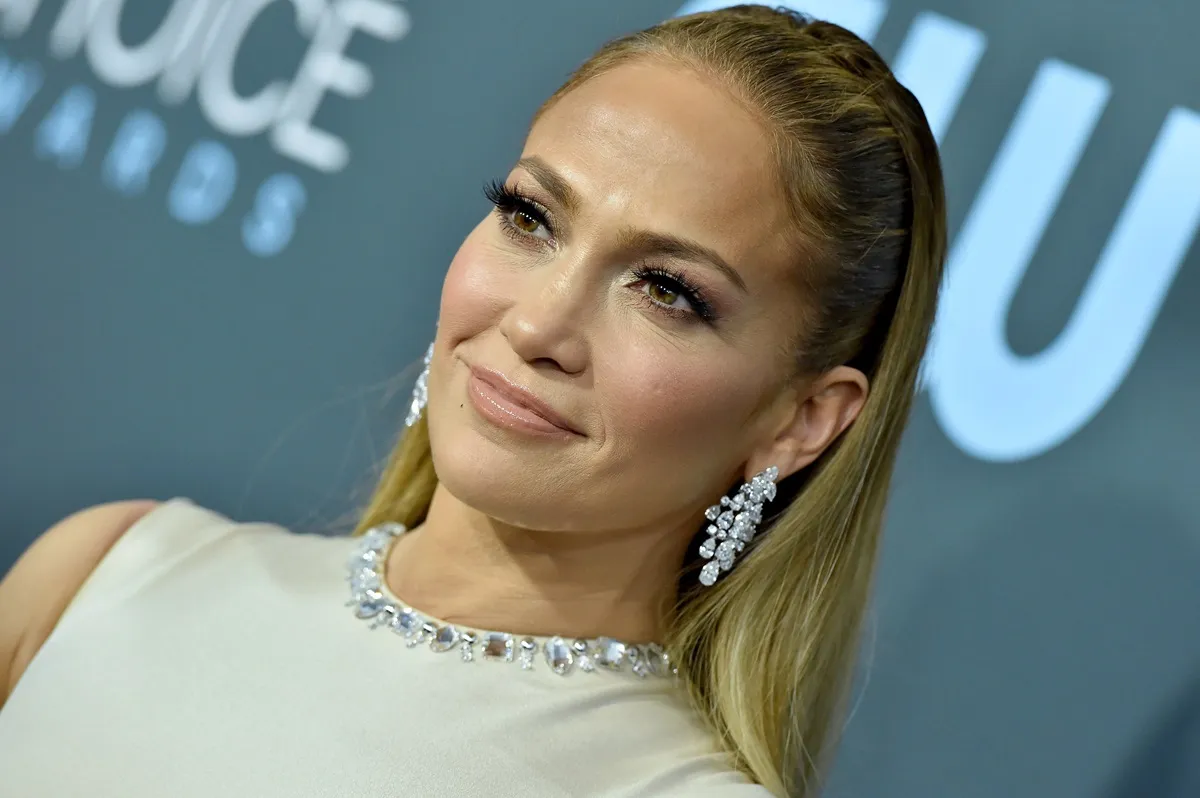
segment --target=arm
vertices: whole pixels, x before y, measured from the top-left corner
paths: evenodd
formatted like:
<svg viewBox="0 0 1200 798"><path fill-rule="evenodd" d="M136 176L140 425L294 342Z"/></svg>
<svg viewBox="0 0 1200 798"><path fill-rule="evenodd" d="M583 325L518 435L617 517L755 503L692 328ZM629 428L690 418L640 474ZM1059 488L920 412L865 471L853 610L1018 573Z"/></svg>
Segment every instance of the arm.
<svg viewBox="0 0 1200 798"><path fill-rule="evenodd" d="M127 529L159 504L153 500L131 500L98 505L77 512L60 521L44 533L27 549L0 583L0 708L4 704L25 669L51 632L71 600L100 561Z"/></svg>

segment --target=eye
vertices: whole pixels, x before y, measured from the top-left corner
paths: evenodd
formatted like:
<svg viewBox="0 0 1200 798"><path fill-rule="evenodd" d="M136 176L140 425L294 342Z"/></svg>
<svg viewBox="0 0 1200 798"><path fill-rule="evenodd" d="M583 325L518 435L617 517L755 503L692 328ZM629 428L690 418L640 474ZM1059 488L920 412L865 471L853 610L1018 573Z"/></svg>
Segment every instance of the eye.
<svg viewBox="0 0 1200 798"><path fill-rule="evenodd" d="M679 290L675 290L676 285L673 281L655 276L653 276L645 281L645 294L656 302L669 307L678 307L676 303L682 301L682 309L691 310L691 305Z"/></svg>
<svg viewBox="0 0 1200 798"><path fill-rule="evenodd" d="M545 237L547 240L550 236L543 223L530 212L522 209L507 212L506 217L511 224L519 230L527 234L536 237L540 237L537 233L542 232L546 233Z"/></svg>
<svg viewBox="0 0 1200 798"><path fill-rule="evenodd" d="M673 316L696 319L711 323L716 319L712 305L705 299L701 290L687 282L684 277L658 267L641 267L633 271L637 281L629 287L637 287L640 293L649 299L655 307Z"/></svg>
<svg viewBox="0 0 1200 798"><path fill-rule="evenodd" d="M510 188L498 180L491 180L484 188L484 194L494 206L503 231L514 238L531 238L541 241L553 241L553 233L548 222L547 213L539 204L521 194L516 188Z"/></svg>

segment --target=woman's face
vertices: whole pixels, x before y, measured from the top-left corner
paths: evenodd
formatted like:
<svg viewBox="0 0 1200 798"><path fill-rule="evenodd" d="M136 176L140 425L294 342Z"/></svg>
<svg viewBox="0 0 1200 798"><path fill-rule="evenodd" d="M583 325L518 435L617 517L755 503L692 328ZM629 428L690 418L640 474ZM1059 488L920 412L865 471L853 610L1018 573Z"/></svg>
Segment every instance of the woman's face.
<svg viewBox="0 0 1200 798"><path fill-rule="evenodd" d="M789 270L797 269L786 210L764 131L745 109L718 87L678 67L635 61L588 81L557 101L533 125L518 163L493 195L499 206L467 236L446 274L429 386L429 428L436 470L444 487L462 502L501 521L530 529L591 531L640 528L692 519L736 482L771 464L775 439L796 413L796 389L784 343L795 338L801 298ZM506 381L521 386L547 406L555 424L542 420L493 385Z"/></svg>

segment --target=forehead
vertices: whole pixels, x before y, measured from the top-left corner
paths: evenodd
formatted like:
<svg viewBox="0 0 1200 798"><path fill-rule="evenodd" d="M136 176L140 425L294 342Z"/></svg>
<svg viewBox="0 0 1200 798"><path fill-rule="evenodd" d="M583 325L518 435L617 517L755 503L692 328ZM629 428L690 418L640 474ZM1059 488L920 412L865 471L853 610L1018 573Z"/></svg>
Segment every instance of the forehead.
<svg viewBox="0 0 1200 798"><path fill-rule="evenodd" d="M753 114L718 84L682 67L658 62L642 61L620 65L574 88L549 107L532 127L523 154L539 156L561 174L581 197L585 215L694 238L720 251L734 266L757 259L776 260L785 250L788 216L767 134Z"/></svg>

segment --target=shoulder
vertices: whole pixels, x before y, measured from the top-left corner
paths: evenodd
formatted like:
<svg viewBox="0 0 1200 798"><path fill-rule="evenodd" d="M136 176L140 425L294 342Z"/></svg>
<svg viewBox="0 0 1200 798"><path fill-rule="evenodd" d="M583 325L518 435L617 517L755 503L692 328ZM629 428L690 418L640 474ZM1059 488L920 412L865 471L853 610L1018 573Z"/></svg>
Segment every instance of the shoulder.
<svg viewBox="0 0 1200 798"><path fill-rule="evenodd" d="M99 562L129 528L161 505L157 500L139 499L100 504L80 510L60 520L39 536L21 556L0 583L0 699L7 695L53 628L71 600Z"/></svg>
<svg viewBox="0 0 1200 798"><path fill-rule="evenodd" d="M714 760L705 767L701 767L663 792L653 794L662 798L774 798L773 793L761 784L753 781L744 773L718 766Z"/></svg>
<svg viewBox="0 0 1200 798"><path fill-rule="evenodd" d="M695 768L695 763L689 763L689 767L679 769L669 777L656 779L656 789L637 793L655 798L777 798L768 788L754 781L747 775L739 771L712 767ZM692 772L683 773L684 769Z"/></svg>
<svg viewBox="0 0 1200 798"><path fill-rule="evenodd" d="M757 783L731 783L722 785L696 786L690 786L683 791L664 794L661 798L777 798L768 789Z"/></svg>
<svg viewBox="0 0 1200 798"><path fill-rule="evenodd" d="M595 729L612 728L617 731L607 739L606 759L640 763L644 768L639 775L645 779L635 790L637 794L659 798L772 798L771 791L734 766L733 757L718 744L712 732L676 685L651 682L630 682L607 692L604 706L595 706L587 713L589 726ZM632 773L626 768L624 778Z"/></svg>
<svg viewBox="0 0 1200 798"><path fill-rule="evenodd" d="M613 792L625 791L655 798L772 798L773 792L736 767L731 755L720 744L679 685L671 681L645 680L613 680L604 690L603 700L589 702L588 711L579 713L593 733L603 733L603 745L591 744L588 755L598 758L599 772L595 773L592 783L604 783L609 777L619 779L621 789L611 786ZM612 768L607 764L615 761L627 763L623 768ZM592 680L579 680L580 691ZM637 782L631 791L631 779Z"/></svg>

